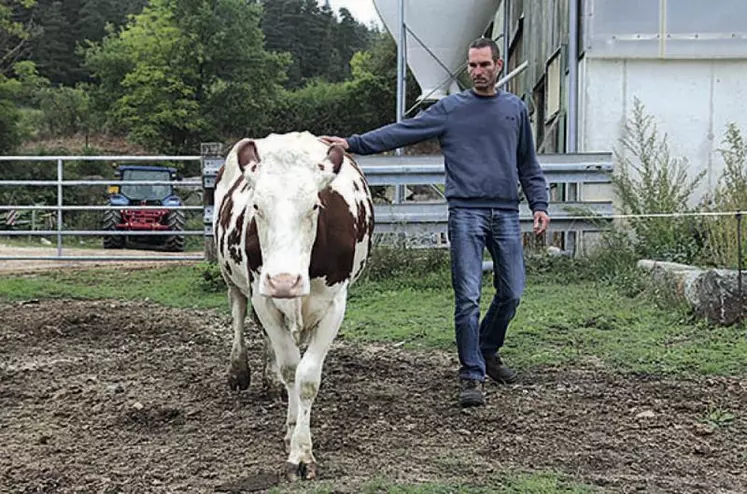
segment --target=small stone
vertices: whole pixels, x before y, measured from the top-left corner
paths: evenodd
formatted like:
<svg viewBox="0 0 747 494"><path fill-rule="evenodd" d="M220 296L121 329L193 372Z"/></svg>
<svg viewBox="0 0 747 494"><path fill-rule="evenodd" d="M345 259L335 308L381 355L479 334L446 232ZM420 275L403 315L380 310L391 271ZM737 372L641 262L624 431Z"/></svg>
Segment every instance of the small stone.
<svg viewBox="0 0 747 494"><path fill-rule="evenodd" d="M636 415L636 418L653 418L657 415L651 410L646 410L641 412Z"/></svg>
<svg viewBox="0 0 747 494"><path fill-rule="evenodd" d="M121 384L117 383L118 384L112 384L107 386L107 390L109 393L116 394L123 393L125 389L124 388Z"/></svg>

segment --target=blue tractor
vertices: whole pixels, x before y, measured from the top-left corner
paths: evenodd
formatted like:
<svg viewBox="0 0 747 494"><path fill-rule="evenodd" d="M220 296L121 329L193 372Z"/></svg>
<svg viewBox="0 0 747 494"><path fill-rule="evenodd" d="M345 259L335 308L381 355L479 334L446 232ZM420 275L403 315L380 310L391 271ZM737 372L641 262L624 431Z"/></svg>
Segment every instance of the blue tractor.
<svg viewBox="0 0 747 494"><path fill-rule="evenodd" d="M152 184L158 181L174 181L180 179L176 169L168 167L134 165L118 166L115 173L117 180L128 181L142 181L142 184L109 185L108 192L110 205L122 208L106 210L103 217L102 230L117 231L168 231L179 232L184 230L185 218L183 210L161 209L138 210L128 209L128 206L183 206L183 200L176 195L171 184ZM184 235L138 235L131 238L125 235L103 236L103 247L109 249L123 248L129 243L145 243L159 246L168 251L184 251Z"/></svg>

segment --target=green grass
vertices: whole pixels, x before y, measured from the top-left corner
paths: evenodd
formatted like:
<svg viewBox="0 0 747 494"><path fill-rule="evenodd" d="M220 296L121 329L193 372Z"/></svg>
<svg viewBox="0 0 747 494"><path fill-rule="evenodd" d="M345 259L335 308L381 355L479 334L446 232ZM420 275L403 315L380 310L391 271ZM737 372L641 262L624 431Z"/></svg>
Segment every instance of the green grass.
<svg viewBox="0 0 747 494"><path fill-rule="evenodd" d="M718 327L692 320L680 309L661 309L645 294L633 297L623 296L614 286L588 281L562 282L557 273L529 274L525 295L509 331L503 354L520 370L549 365L595 365L612 371L664 375L747 375L747 342L745 326ZM342 338L353 341L399 343L408 348L437 348L455 352L453 322L453 299L447 271L434 270L422 276L363 281L353 287L341 333ZM0 279L0 299L15 300L56 297L95 299L112 298L131 300L147 299L171 307L217 309L229 313L225 291L214 280L205 279L203 264L193 266L173 265L153 270L113 270L99 269L53 272ZM490 278L485 277L482 304L484 312L493 293Z"/></svg>
<svg viewBox="0 0 747 494"><path fill-rule="evenodd" d="M466 484L428 483L397 483L387 479L381 478L372 479L361 486L358 490L361 494L377 494L381 493L394 494L488 494L492 493L501 494L587 494L603 492L599 489L573 482L562 475L551 472L542 472L538 473L507 473L497 476L487 485L478 486ZM331 494L339 491L335 486L324 481L320 481L312 486L303 483L280 487L273 489L270 493L277 494L296 493L300 492L318 494Z"/></svg>
<svg viewBox="0 0 747 494"><path fill-rule="evenodd" d="M194 266L174 265L156 269L92 269L72 271L65 271L10 277L0 280L0 298L16 300L53 298L96 299L111 298L125 300L142 300L147 299L167 306L181 308L203 308L228 310L228 304L225 292L215 292L207 291L202 287L201 268Z"/></svg>

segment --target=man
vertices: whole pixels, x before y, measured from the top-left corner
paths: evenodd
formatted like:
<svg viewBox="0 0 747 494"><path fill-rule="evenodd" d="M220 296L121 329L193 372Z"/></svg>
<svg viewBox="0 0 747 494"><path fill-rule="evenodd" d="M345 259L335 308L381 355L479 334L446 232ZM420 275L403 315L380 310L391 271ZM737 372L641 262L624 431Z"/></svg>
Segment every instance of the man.
<svg viewBox="0 0 747 494"><path fill-rule="evenodd" d="M445 162L446 178L445 196L448 202L448 230L451 254L452 283L455 294L454 322L460 363L460 404L464 407L485 405L483 383L486 375L501 383L515 383L516 373L504 365L498 351L503 344L508 325L515 315L525 284L523 246L518 213L519 200L517 183L521 183L534 217L534 232L539 235L549 226L547 184L536 157L531 127L526 106L514 94L494 88L503 64L497 45L491 39L481 38L471 44L468 51L468 67L474 88L441 99L415 118L347 138L323 136L325 142L339 144L353 153L368 154L383 152L433 138L439 139ZM479 323L483 252L486 246L494 262L494 285L496 293L483 320Z"/></svg>

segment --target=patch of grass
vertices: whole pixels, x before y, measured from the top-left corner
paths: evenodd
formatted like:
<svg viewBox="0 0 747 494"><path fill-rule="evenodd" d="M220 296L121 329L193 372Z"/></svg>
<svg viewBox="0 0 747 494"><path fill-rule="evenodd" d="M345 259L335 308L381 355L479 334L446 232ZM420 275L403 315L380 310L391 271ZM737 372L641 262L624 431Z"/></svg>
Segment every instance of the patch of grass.
<svg viewBox="0 0 747 494"><path fill-rule="evenodd" d="M523 371L541 366L595 365L613 371L665 375L747 375L747 342L745 326L718 327L692 320L685 312L659 307L646 293L633 297L623 296L613 285L589 280L566 282L554 271L530 273L524 297L509 331L503 353L512 365ZM409 348L437 348L456 353L453 323L453 296L447 271L435 270L425 275L360 281L352 290L340 337L354 341L399 343ZM95 269L6 277L0 281L0 299L13 300L58 297L94 299L111 298L130 300L149 300L171 307L216 309L228 313L226 292L214 269L205 269L205 263L170 265L156 269ZM493 294L490 275L484 277L481 305L484 315ZM426 288L417 287L424 279Z"/></svg>
<svg viewBox="0 0 747 494"><path fill-rule="evenodd" d="M147 299L167 306L181 308L192 308L227 309L228 305L225 292L210 292L202 288L204 281L201 270L199 265L169 265L155 269L95 268L82 270L49 272L19 276L8 277L0 281L0 298L11 300L22 300L38 298L114 299L129 300L142 300Z"/></svg>
<svg viewBox="0 0 747 494"><path fill-rule="evenodd" d="M733 413L717 407L709 406L704 417L699 421L710 426L715 429L726 427L732 424L736 417Z"/></svg>
<svg viewBox="0 0 747 494"><path fill-rule="evenodd" d="M484 485L477 485L470 483L403 483L383 478L375 478L360 486L357 491L363 494L487 494L495 493L506 494L585 494L603 491L598 489L573 482L561 474L550 472L538 473L508 473L497 476ZM270 491L275 494L295 493L299 492L319 494L331 494L338 491L332 483L327 481L322 481L313 486L304 483L278 487Z"/></svg>

